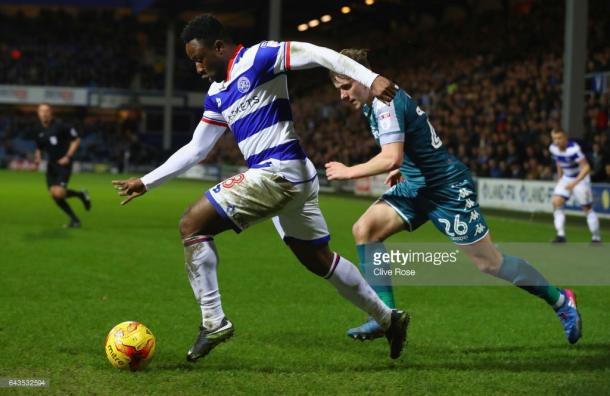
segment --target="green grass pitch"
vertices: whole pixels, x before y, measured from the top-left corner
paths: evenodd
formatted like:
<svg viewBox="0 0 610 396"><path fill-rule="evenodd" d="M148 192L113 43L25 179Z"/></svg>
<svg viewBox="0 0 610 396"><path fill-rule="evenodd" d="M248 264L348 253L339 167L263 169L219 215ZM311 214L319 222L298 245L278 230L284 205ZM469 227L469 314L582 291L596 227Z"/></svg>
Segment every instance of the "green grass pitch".
<svg viewBox="0 0 610 396"><path fill-rule="evenodd" d="M185 362L185 354L196 336L200 314L186 277L177 225L181 212L209 186L195 181L174 181L121 208L108 175L74 175L70 187L90 189L94 209L86 214L78 200L70 200L83 222L83 229L63 230L64 217L46 194L43 174L0 172L0 378L48 378L51 385L45 390L1 389L0 393L91 394L336 394L524 394L528 393L593 394L610 393L610 287L577 287L584 327L584 338L576 346L568 346L559 323L549 306L513 287L396 287L397 302L412 313L408 350L400 360L390 361L386 340L362 343L347 339L345 329L362 321L363 315L342 299L329 284L305 271L290 254L268 221L240 235L228 232L216 238L220 256L219 278L225 311L236 326L235 337L195 364ZM147 370L135 373L113 369L105 357L103 344L106 334L117 322L136 319L150 327L157 337L157 354ZM325 195L320 198L332 235L332 247L351 260L356 260L350 226L372 201ZM486 215L496 241L549 241L553 235L551 222ZM444 241L444 237L428 224L414 234L402 233L392 241ZM589 237L584 221L570 221L568 231L572 241L587 241Z"/></svg>

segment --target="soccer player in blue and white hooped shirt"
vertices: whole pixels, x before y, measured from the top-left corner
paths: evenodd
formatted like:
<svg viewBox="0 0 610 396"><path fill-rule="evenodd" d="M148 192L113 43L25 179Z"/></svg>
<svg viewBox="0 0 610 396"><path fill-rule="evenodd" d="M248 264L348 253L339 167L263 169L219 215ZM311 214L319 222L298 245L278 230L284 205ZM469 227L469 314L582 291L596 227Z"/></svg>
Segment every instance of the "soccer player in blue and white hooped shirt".
<svg viewBox="0 0 610 396"><path fill-rule="evenodd" d="M316 170L302 149L294 129L288 93L286 72L320 66L355 79L370 89L373 95L386 102L391 100L396 91L394 84L354 61L329 49L302 42L263 42L248 48L233 43L221 23L209 14L192 19L182 33L187 55L195 64L197 73L212 80L205 103L205 110L191 141L171 156L164 164L141 178L113 181L114 186L125 199L124 204L182 173L205 158L227 128L231 130L249 166L247 171L225 180L208 191L187 210L180 222L188 277L202 313L200 332L193 346L187 353L187 359L192 362L208 354L213 347L233 336L233 325L225 316L221 304L216 272L219 259L213 237L229 228L238 232L271 217L279 234L304 266L317 275L329 280L342 296L376 319L382 326L390 344L390 357L398 358L405 342L409 317L405 312L390 308L381 301L353 264L330 250L328 243L330 236L318 203L318 183Z"/></svg>
<svg viewBox="0 0 610 396"><path fill-rule="evenodd" d="M553 194L552 203L554 211L554 223L557 233L554 243L565 243L565 216L563 208L565 203L573 194L576 200L586 214L587 223L591 233L593 243L601 243L599 220L592 207L592 194L590 182L590 166L579 145L575 142L569 140L562 128L555 128L551 133L553 143L548 147L556 163L559 180Z"/></svg>

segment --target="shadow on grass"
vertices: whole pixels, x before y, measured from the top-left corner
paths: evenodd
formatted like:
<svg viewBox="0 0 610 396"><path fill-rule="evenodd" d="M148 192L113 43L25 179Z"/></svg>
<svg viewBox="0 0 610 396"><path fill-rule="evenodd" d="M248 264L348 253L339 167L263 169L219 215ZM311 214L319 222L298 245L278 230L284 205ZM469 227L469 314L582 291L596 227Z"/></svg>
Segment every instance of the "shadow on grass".
<svg viewBox="0 0 610 396"><path fill-rule="evenodd" d="M79 232L83 231L79 229L73 230L74 229L54 228L46 228L35 232L25 233L22 238L27 241L38 240L53 240L68 239L72 237L72 232Z"/></svg>
<svg viewBox="0 0 610 396"><path fill-rule="evenodd" d="M241 358L237 351L230 351L220 362L217 356L212 360L202 359L194 364L183 362L171 362L155 365L153 370L168 371L190 371L201 370L223 372L248 372L264 374L298 374L322 372L360 372L364 373L385 372L403 372L425 370L443 370L516 373L520 372L559 373L597 373L605 377L605 371L610 370L610 343L595 343L572 346L564 344L499 346L491 346L447 348L432 346L409 346L399 360L391 360L387 357L385 340L375 341L383 343L384 351L381 355L378 347L364 347L359 343L349 344L329 343L322 345L316 340L309 339L305 345L299 340L286 349L286 358L278 359L278 355ZM292 358L290 351L294 351L295 345L311 350L311 359L302 359L302 354ZM222 354L221 350L212 353ZM325 359L324 355L333 357Z"/></svg>
<svg viewBox="0 0 610 396"><path fill-rule="evenodd" d="M434 369L475 370L485 372L520 372L573 373L577 372L600 373L610 369L610 343L597 343L572 345L564 344L499 346L488 346L445 349L434 347L413 348L412 355L415 359L411 362L406 362L409 367L420 369ZM425 361L420 361L416 356L422 354L427 357Z"/></svg>

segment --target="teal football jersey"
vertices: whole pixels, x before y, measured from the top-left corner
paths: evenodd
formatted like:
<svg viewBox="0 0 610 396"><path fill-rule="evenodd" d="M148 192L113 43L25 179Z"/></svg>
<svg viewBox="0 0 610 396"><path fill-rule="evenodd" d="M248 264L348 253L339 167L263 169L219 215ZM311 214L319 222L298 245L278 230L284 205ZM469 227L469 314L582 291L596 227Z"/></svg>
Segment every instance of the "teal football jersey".
<svg viewBox="0 0 610 396"><path fill-rule="evenodd" d="M372 105L363 105L363 112L368 121L373 135L379 145L397 142L404 142L404 151L403 162L400 168L402 174L409 182L429 186L436 186L460 179L469 173L467 167L453 156L449 154L429 120L427 115L404 90L400 89L389 106L374 98Z"/></svg>

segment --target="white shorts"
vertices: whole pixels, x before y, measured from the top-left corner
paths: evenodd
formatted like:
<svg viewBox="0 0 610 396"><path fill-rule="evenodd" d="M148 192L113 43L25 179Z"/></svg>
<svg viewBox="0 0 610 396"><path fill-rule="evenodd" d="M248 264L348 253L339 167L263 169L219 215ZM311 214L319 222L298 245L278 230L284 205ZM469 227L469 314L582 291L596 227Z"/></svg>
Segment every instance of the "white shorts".
<svg viewBox="0 0 610 396"><path fill-rule="evenodd" d="M293 239L319 244L326 243L330 238L326 223L319 207L318 198L319 183L316 177L309 181L296 184L289 182L279 174L263 169L254 168L225 180L207 191L205 195L221 216L228 219L238 233L255 224L271 218L279 234L285 241Z"/></svg>
<svg viewBox="0 0 610 396"><path fill-rule="evenodd" d="M578 204L582 206L592 204L592 191L590 183L590 179L588 177L582 180L570 191L565 188L567 184L575 179L562 176L555 188L553 194L563 197L567 200L571 198L572 194L574 194L574 197Z"/></svg>

